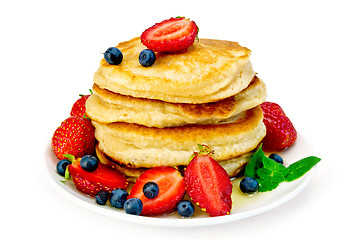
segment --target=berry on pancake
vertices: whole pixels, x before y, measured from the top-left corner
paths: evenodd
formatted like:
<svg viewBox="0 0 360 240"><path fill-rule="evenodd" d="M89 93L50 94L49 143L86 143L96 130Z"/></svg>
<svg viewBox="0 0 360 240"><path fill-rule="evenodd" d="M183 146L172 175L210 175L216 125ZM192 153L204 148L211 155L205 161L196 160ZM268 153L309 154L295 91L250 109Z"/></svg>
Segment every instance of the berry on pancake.
<svg viewBox="0 0 360 240"><path fill-rule="evenodd" d="M141 36L141 41L145 46L151 50L159 52L174 53L186 51L193 43L196 37L198 32L198 28L194 21L190 21L190 20L183 17L179 17L177 18L172 18L168 19L156 24L149 28L144 31Z"/></svg>

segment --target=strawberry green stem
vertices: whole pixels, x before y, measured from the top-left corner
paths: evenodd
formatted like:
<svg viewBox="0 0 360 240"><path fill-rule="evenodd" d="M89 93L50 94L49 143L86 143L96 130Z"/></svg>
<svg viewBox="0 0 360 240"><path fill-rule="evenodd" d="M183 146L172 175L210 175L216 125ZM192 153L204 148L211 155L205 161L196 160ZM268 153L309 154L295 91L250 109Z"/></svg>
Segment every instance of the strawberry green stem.
<svg viewBox="0 0 360 240"><path fill-rule="evenodd" d="M91 96L93 93L91 89L89 89L90 93ZM87 95L81 94L78 95L81 97L85 96Z"/></svg>
<svg viewBox="0 0 360 240"><path fill-rule="evenodd" d="M74 156L70 154L64 154L62 155L66 158L72 163L75 161L75 156Z"/></svg>
<svg viewBox="0 0 360 240"><path fill-rule="evenodd" d="M206 156L210 154L211 153L212 153L211 149L206 145L198 144L198 147L200 151L198 154L202 156Z"/></svg>

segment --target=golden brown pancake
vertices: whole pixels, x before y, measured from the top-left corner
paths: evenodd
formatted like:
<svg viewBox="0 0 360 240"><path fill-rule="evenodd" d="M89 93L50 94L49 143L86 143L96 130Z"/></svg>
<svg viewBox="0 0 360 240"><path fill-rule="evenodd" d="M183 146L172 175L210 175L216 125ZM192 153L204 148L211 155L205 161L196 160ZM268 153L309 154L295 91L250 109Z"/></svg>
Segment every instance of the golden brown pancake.
<svg viewBox="0 0 360 240"><path fill-rule="evenodd" d="M106 89L119 94L132 96L138 98L156 99L168 102L181 103L205 103L218 101L237 94L247 87L255 75L249 59L251 52L250 50L234 42L219 40L201 39L193 44L186 52L179 54L172 54L156 53L156 62L150 67L144 67L139 63L138 58L141 51L146 48L141 42L139 38L135 38L129 41L119 43L116 47L122 51L124 57L122 63L118 65L110 65L102 58L99 68L94 75L94 83L101 88Z"/></svg>
<svg viewBox="0 0 360 240"><path fill-rule="evenodd" d="M258 145L266 134L266 130L260 105L266 99L266 86L255 74L249 59L251 51L235 42L219 40L201 39L193 44L186 52L179 54L156 53L156 62L150 67L142 67L138 60L139 53L146 48L137 37L129 41L119 43L116 47L122 51L124 58L120 65L110 65L103 58L94 76L93 95L89 97L86 103L87 114L95 127L95 136L98 141L96 152L101 162L125 174L132 181L148 168L160 166L172 166L180 169L186 167L193 152L197 150L199 144L206 144L213 152L211 156L232 176L236 176L249 160Z"/></svg>
<svg viewBox="0 0 360 240"><path fill-rule="evenodd" d="M249 152L253 150L261 141L265 135L266 130L264 125L262 112L260 107L256 107L247 111L244 117L235 120L229 123L209 125L198 125L162 128L148 127L140 125L122 122L108 124L104 124L93 121L95 128L95 136L99 143L98 148L104 153L112 159L117 162L133 168L147 168L159 166L174 166L187 165L192 152L197 150L197 144L204 144L210 147L214 152L214 158L218 161L228 160Z"/></svg>
<svg viewBox="0 0 360 240"><path fill-rule="evenodd" d="M87 116L100 123L125 122L160 128L196 124L216 124L229 119L241 113L262 103L266 98L266 86L256 75L253 80L246 89L235 95L217 102L198 104L176 103L171 103L158 100L153 100L141 98L136 98L129 96L118 94L105 89L101 89L98 85L94 84L93 89L94 94L87 99L86 106Z"/></svg>
<svg viewBox="0 0 360 240"><path fill-rule="evenodd" d="M100 162L111 167L127 176L128 180L134 183L138 177L149 168L134 168L112 159L104 153L96 145L96 153ZM252 156L254 151L252 151L239 156L232 159L221 161L219 163L226 171L228 173L229 177L233 177L237 176L250 160L251 156ZM186 168L186 166L177 166L180 170Z"/></svg>

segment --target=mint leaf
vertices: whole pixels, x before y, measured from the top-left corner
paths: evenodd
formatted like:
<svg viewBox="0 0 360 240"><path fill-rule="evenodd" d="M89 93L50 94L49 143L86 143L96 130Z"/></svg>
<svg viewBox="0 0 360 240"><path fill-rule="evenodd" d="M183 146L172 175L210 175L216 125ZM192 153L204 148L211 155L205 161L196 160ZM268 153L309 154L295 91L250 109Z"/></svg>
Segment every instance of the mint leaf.
<svg viewBox="0 0 360 240"><path fill-rule="evenodd" d="M256 159L255 158L256 162L252 163L255 165L255 177L259 177L261 179L269 181L278 183L283 181L285 180L285 176L288 174L289 170L281 164L276 162L270 158L266 157L263 151L258 150L254 155ZM254 166L251 166L251 171ZM249 173L252 174L252 172Z"/></svg>
<svg viewBox="0 0 360 240"><path fill-rule="evenodd" d="M266 156L262 149L262 145L260 145L245 168L245 172L244 173L245 177L253 177L258 181L259 185L259 192L265 192L273 190L278 187L279 183L286 181L289 182L301 177L302 176L321 160L321 159L313 156L302 159L292 164L287 168L281 164L274 161Z"/></svg>
<svg viewBox="0 0 360 240"><path fill-rule="evenodd" d="M285 179L285 177L280 173L276 171L271 170L266 168L261 168L257 170L257 172L258 176L263 180L272 181L270 182L278 183L283 182Z"/></svg>
<svg viewBox="0 0 360 240"><path fill-rule="evenodd" d="M261 148L262 145L259 146L259 147L251 158L250 162L247 164L245 170L244 175L247 177L251 177L256 178L257 176L257 169L262 167L262 161L265 156L266 158L265 154Z"/></svg>
<svg viewBox="0 0 360 240"><path fill-rule="evenodd" d="M322 159L319 158L314 156L310 156L310 157L305 158L298 161L292 164L288 167L289 172L285 179L285 181L289 182L297 179L304 175L307 172Z"/></svg>
<svg viewBox="0 0 360 240"><path fill-rule="evenodd" d="M263 167L272 171L280 174L285 177L287 174L288 176L289 171L286 167L279 163L267 157L263 158Z"/></svg>
<svg viewBox="0 0 360 240"><path fill-rule="evenodd" d="M271 191L278 187L279 183L277 182L273 182L266 180L261 179L257 179L257 180L259 184L259 192L264 192Z"/></svg>

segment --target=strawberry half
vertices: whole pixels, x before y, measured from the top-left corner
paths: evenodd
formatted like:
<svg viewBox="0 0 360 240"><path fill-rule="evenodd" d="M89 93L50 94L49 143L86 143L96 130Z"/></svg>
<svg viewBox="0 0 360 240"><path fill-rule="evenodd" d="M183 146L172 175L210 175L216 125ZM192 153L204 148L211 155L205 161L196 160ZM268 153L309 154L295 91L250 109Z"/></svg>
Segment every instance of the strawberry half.
<svg viewBox="0 0 360 240"><path fill-rule="evenodd" d="M95 139L94 135L95 129L90 120L86 118L80 117L69 117L61 123L61 124L56 130L52 138L52 148L56 156L60 159L64 159L64 154L70 154L76 157L81 157L88 154L92 155L95 151Z"/></svg>
<svg viewBox="0 0 360 240"><path fill-rule="evenodd" d="M262 141L263 145L263 149L266 151L281 151L289 147L296 141L297 137L297 132L289 118L286 115L283 110L278 104L271 102L265 102L260 105L262 109L264 117L263 121L266 127L266 135Z"/></svg>
<svg viewBox="0 0 360 240"><path fill-rule="evenodd" d="M105 191L110 192L117 188L125 189L128 185L128 181L124 175L109 167L101 163L100 162L97 169L92 172L88 172L83 169L80 165L80 161L76 160L71 164L67 167L72 178L72 180L77 189L82 192L93 196L99 191Z"/></svg>
<svg viewBox="0 0 360 240"><path fill-rule="evenodd" d="M81 95L80 93L80 97L73 105L70 114L70 116L84 117L86 114L86 109L85 105L86 101L90 95ZM92 91L90 89L90 91L92 95Z"/></svg>
<svg viewBox="0 0 360 240"><path fill-rule="evenodd" d="M230 213L232 206L232 201L231 197L232 189L232 184L227 173L221 165L209 156L210 151L202 151L203 148L208 149L207 146L200 145L200 153L196 153L186 168L184 177L185 181L187 194L189 195L190 199L204 211L208 213L210 217L217 216L226 215Z"/></svg>
<svg viewBox="0 0 360 240"><path fill-rule="evenodd" d="M198 32L198 28L194 21L182 17L180 18L172 18L168 19L156 24L149 28L144 31L141 36L141 42L148 48L154 51L160 52L173 53L182 52L187 50L193 43L196 37Z"/></svg>
<svg viewBox="0 0 360 240"><path fill-rule="evenodd" d="M182 199L185 194L185 186L183 178L178 170L174 168L170 167L156 167L148 170L141 174L132 188L130 194L128 198L138 198L142 201L143 205L143 209L140 215L159 215L168 213L173 212L177 205ZM154 182L158 184L159 188L159 193L156 198L150 199L145 196L143 192L143 186L148 182Z"/></svg>

